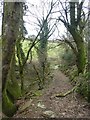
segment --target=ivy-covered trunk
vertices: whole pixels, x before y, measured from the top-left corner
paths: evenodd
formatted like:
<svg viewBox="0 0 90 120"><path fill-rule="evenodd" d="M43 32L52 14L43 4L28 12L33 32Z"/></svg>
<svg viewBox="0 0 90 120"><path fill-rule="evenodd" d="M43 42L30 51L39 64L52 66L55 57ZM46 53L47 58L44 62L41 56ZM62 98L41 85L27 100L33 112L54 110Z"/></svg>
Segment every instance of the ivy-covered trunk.
<svg viewBox="0 0 90 120"><path fill-rule="evenodd" d="M40 89L42 89L45 81L45 77L47 70L46 72L47 64L47 46L48 42L49 32L50 32L48 26L48 21L45 21L43 17L43 21L42 19L40 26L41 28L43 26L42 30L40 34L40 39L38 49L38 56L40 67L40 72L39 70L41 79L39 85Z"/></svg>
<svg viewBox="0 0 90 120"><path fill-rule="evenodd" d="M46 69L47 65L47 40L45 40L44 38L40 40L40 44L38 54L38 56L40 68L39 74L40 72L40 79L41 77L39 85L39 89L42 89L44 84L45 78Z"/></svg>

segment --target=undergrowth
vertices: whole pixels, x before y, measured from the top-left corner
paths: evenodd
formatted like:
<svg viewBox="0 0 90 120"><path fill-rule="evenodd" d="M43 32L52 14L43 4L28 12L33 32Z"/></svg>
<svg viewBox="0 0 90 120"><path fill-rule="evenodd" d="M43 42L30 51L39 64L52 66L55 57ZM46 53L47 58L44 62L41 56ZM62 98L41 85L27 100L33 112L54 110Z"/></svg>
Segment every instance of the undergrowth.
<svg viewBox="0 0 90 120"><path fill-rule="evenodd" d="M82 74L80 73L78 76L78 70L76 64L75 66L75 61L72 62L73 56L74 58L73 53L71 54L72 53L68 53L71 51L66 52L68 51L64 52L64 55L62 55L62 64L59 65L59 69L67 76L68 76L73 86L77 85L78 83L79 85L76 90L76 92L82 95L83 97L84 95L84 98L88 99L88 90L90 86L88 84L88 77L90 73L86 72Z"/></svg>

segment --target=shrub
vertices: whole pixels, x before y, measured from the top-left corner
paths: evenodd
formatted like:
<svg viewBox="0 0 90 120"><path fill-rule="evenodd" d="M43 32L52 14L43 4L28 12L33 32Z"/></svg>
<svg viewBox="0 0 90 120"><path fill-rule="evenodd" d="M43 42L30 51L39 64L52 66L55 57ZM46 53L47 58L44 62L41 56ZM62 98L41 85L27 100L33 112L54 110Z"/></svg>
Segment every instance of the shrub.
<svg viewBox="0 0 90 120"><path fill-rule="evenodd" d="M83 74L81 74L77 77L79 82L79 87L77 88L77 92L82 95L86 98L87 98L88 94L88 84L87 77L87 73Z"/></svg>

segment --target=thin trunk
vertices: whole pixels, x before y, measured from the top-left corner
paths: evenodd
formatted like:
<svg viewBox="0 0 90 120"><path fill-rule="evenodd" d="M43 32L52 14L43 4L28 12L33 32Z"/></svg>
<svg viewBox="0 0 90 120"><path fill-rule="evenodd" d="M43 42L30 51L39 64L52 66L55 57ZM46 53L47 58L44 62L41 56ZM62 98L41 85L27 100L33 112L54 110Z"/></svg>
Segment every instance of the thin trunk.
<svg viewBox="0 0 90 120"><path fill-rule="evenodd" d="M70 2L70 20L71 26L72 24L74 28L75 26L75 2Z"/></svg>
<svg viewBox="0 0 90 120"><path fill-rule="evenodd" d="M42 81L39 82L41 83L41 88L43 88L44 82L45 82L46 67L47 68L47 44L48 44L49 28L48 28L48 22L44 20L44 17L42 21L41 28L43 24L44 23L44 25L40 34L40 42L39 42L38 59L39 59L39 64L40 64L40 76L41 76L41 79ZM45 22L45 23L44 23Z"/></svg>
<svg viewBox="0 0 90 120"><path fill-rule="evenodd" d="M23 66L25 58L25 56L23 50L22 51L20 40L18 40L16 45L17 51L17 55L19 66L19 72L21 83L21 91L23 94L24 87L23 74L24 66Z"/></svg>

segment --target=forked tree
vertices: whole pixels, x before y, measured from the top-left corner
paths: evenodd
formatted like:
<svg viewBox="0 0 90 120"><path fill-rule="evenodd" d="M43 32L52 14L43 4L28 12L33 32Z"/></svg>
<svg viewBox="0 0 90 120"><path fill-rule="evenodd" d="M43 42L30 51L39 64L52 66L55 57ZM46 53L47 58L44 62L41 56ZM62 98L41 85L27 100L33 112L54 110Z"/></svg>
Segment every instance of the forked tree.
<svg viewBox="0 0 90 120"><path fill-rule="evenodd" d="M64 16L61 11L60 14L59 20L63 23L64 23L65 26L72 36L74 41L76 45L75 47L72 43L70 43L72 47L73 52L75 53L76 59L77 60L76 63L78 70L78 74L81 73L83 73L85 71L86 65L86 49L84 40L83 31L85 27L85 14L83 10L83 5L84 1L82 0L79 4L79 1L76 1L76 2L72 0L71 0L68 5L67 1L66 1L64 6L60 0L59 1L59 2L63 9L64 13Z"/></svg>

